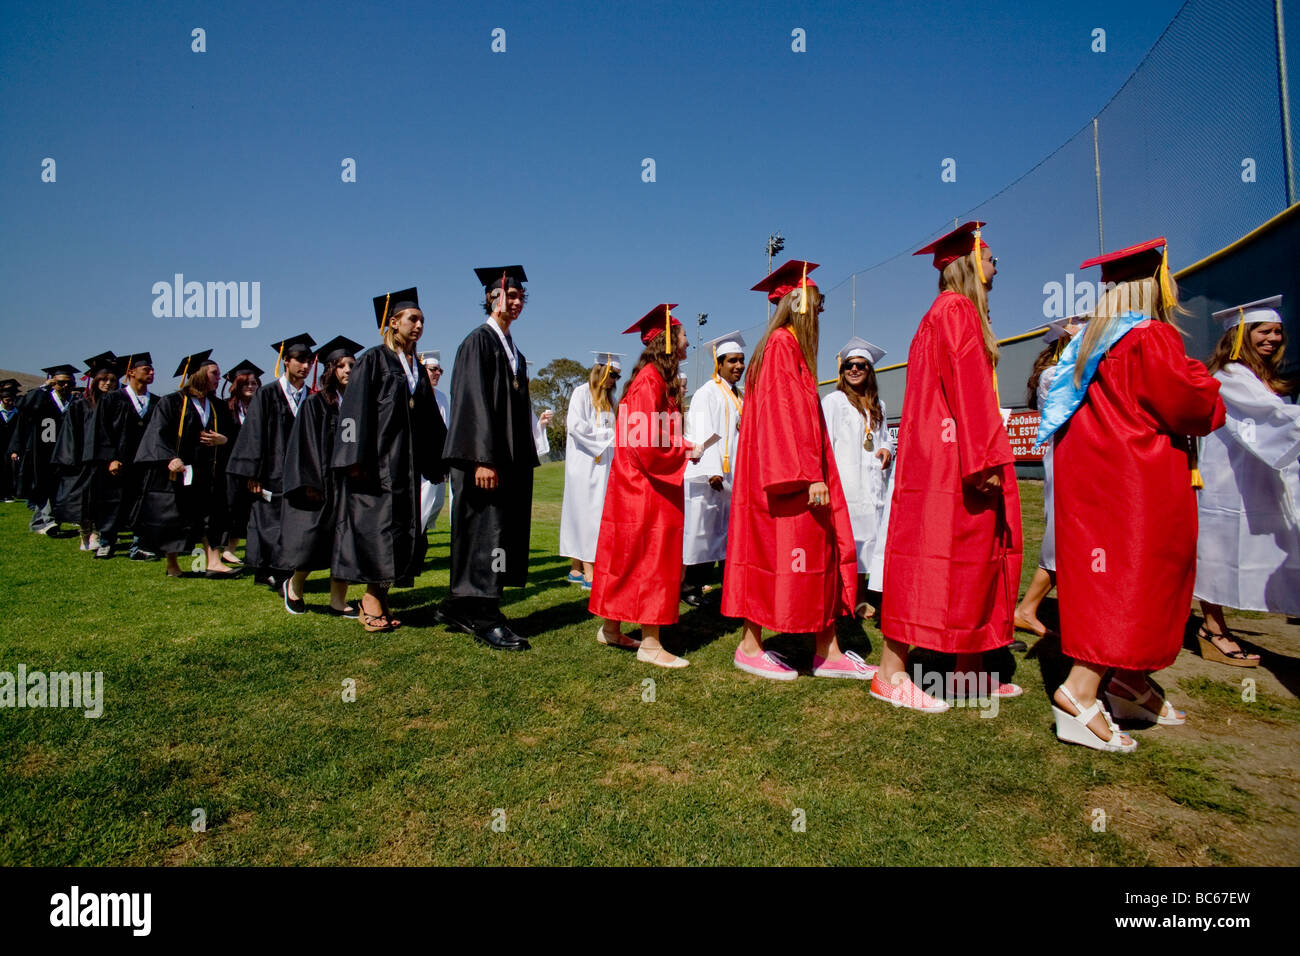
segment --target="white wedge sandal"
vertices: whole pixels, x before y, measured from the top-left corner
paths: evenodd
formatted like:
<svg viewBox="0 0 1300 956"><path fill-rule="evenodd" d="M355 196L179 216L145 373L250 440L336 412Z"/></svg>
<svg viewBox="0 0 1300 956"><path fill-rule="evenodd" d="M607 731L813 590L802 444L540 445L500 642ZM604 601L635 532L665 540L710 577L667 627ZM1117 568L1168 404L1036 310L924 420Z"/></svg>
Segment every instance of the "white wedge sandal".
<svg viewBox="0 0 1300 956"><path fill-rule="evenodd" d="M1056 735L1063 742L1076 744L1100 751L1129 753L1137 749L1137 741L1130 738L1127 744L1122 743L1123 734L1098 699L1085 710L1064 684L1058 688L1079 713L1073 716L1052 703L1052 708L1055 719ZM1103 740L1087 724L1100 712L1104 717L1111 734L1110 740Z"/></svg>
<svg viewBox="0 0 1300 956"><path fill-rule="evenodd" d="M1179 716L1178 712L1167 699L1157 694L1148 682L1144 693L1141 694L1113 675L1105 692L1115 718L1119 720L1134 720L1168 726L1179 726L1186 723L1186 716ZM1112 692L1109 686L1116 686L1127 694L1133 695L1133 700ZM1146 706L1154 697L1160 710L1153 710Z"/></svg>

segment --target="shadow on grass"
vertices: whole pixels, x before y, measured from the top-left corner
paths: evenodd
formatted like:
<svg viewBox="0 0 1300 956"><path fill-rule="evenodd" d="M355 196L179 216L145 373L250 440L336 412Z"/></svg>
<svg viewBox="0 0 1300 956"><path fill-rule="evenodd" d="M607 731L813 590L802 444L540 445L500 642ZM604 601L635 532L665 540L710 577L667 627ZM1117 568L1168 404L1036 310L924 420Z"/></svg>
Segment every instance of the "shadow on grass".
<svg viewBox="0 0 1300 956"><path fill-rule="evenodd" d="M1256 653L1260 655L1258 668L1270 672L1293 696L1300 697L1300 659L1274 652L1251 641L1251 637L1265 636L1265 632L1244 628L1238 622L1230 627L1231 634L1245 653ZM1185 626L1183 648L1200 656L1197 633L1204 623L1204 618L1198 614L1191 614ZM1240 671L1246 677L1255 668L1237 667L1221 665L1226 670Z"/></svg>

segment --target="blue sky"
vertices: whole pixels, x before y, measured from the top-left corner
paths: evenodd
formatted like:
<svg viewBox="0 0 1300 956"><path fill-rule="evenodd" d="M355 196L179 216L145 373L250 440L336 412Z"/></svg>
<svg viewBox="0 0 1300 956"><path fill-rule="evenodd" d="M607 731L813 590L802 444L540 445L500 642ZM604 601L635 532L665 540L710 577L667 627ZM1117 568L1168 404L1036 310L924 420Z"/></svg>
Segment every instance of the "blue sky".
<svg viewBox="0 0 1300 956"><path fill-rule="evenodd" d="M1016 178L1080 129L1125 81L1182 2L986 3L749 3L237 4L173 3L8 5L0 35L0 238L0 367L25 370L112 350L152 349L163 391L176 358L212 346L224 370L246 356L269 368L272 341L308 329L320 342L340 332L369 344L375 336L370 296L418 284L428 323L421 345L450 354L482 316L473 266L522 262L533 281L515 339L535 368L560 355L586 360L588 349L638 350L620 331L659 301L674 301L693 332L695 312L708 312L710 335L762 322L763 299L748 290L765 272L765 237L781 230L789 256L818 260L824 289L924 239ZM154 318L152 285L177 273L189 280L261 282L261 325L246 330L233 318ZM918 258L890 273L890 315L872 314L859 291L857 330L903 360L912 331L934 295L934 271ZM824 345L849 336L848 287L835 291L823 328ZM1006 294L1031 303L1049 270L1017 275L1002 263ZM1057 254L1064 269L1096 251L1070 239ZM1027 329L1035 317L1024 308L998 324L999 335ZM957 158L957 182L940 182L942 158ZM1107 29L1107 53L1090 51L1090 31ZM344 157L357 160L357 183L339 179ZM190 51L194 27L206 29L207 53ZM40 182L44 157L57 161L57 182ZM506 53L491 53L491 30L506 30ZM807 31L807 53L790 50L795 27ZM645 157L655 160L656 182L641 181ZM1095 221L1074 226L1095 244Z"/></svg>

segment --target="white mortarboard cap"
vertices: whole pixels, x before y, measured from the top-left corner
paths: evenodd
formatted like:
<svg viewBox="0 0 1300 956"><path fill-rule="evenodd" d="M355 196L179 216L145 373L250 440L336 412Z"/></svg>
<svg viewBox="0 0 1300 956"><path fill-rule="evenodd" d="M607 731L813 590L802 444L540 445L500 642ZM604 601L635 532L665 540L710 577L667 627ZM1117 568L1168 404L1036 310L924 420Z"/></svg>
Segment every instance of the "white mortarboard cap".
<svg viewBox="0 0 1300 956"><path fill-rule="evenodd" d="M1283 296L1277 295L1271 297L1221 310L1213 313L1213 319L1221 323L1225 331L1229 331L1244 321L1245 324L1282 322L1279 310Z"/></svg>
<svg viewBox="0 0 1300 956"><path fill-rule="evenodd" d="M440 350L432 350L427 352L423 353L423 364L427 367L441 367L440 356Z"/></svg>
<svg viewBox="0 0 1300 956"><path fill-rule="evenodd" d="M712 354L719 356L738 353L744 356L746 344L740 331L734 330L719 337L704 342L703 346L712 350Z"/></svg>
<svg viewBox="0 0 1300 956"><path fill-rule="evenodd" d="M624 353L618 353L592 350L595 357L594 364L601 365L606 365L615 370L621 371L621 364L620 359L624 357Z"/></svg>
<svg viewBox="0 0 1300 956"><path fill-rule="evenodd" d="M855 335L840 351L838 356L841 364L853 357L865 357L873 367L877 365L879 361L886 353L883 349Z"/></svg>
<svg viewBox="0 0 1300 956"><path fill-rule="evenodd" d="M1043 336L1043 340L1045 344L1052 344L1069 335L1069 331L1067 327L1069 323L1070 319L1060 319L1049 322Z"/></svg>

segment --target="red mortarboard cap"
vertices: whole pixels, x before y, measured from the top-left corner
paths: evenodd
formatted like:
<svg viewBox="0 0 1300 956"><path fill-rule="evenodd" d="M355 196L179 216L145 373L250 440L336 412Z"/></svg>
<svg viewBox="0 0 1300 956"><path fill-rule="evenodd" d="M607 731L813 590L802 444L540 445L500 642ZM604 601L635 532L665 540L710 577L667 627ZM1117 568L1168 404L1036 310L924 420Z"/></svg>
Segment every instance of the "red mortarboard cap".
<svg viewBox="0 0 1300 956"><path fill-rule="evenodd" d="M789 260L752 287L752 291L762 291L768 293L769 302L778 302L791 291L804 285L806 275L817 268L819 264L802 260ZM807 284L815 287L816 283L809 280Z"/></svg>
<svg viewBox="0 0 1300 956"><path fill-rule="evenodd" d="M1081 263L1080 268L1087 268L1097 265L1102 266L1101 277L1103 282L1122 282L1137 278L1149 278L1155 276L1164 259L1163 252L1166 240L1163 236L1133 246L1089 259Z"/></svg>
<svg viewBox="0 0 1300 956"><path fill-rule="evenodd" d="M677 304L662 303L656 306L621 334L639 333L642 343L648 346L656 337L664 332L666 320L670 319L672 326L677 327L682 325L676 318L670 316L671 309L676 308Z"/></svg>
<svg viewBox="0 0 1300 956"><path fill-rule="evenodd" d="M982 221L969 221L917 251L913 255L933 254L935 268L941 271L954 261L974 251L977 240L981 249L988 245L981 240L976 239L975 232L986 224Z"/></svg>

